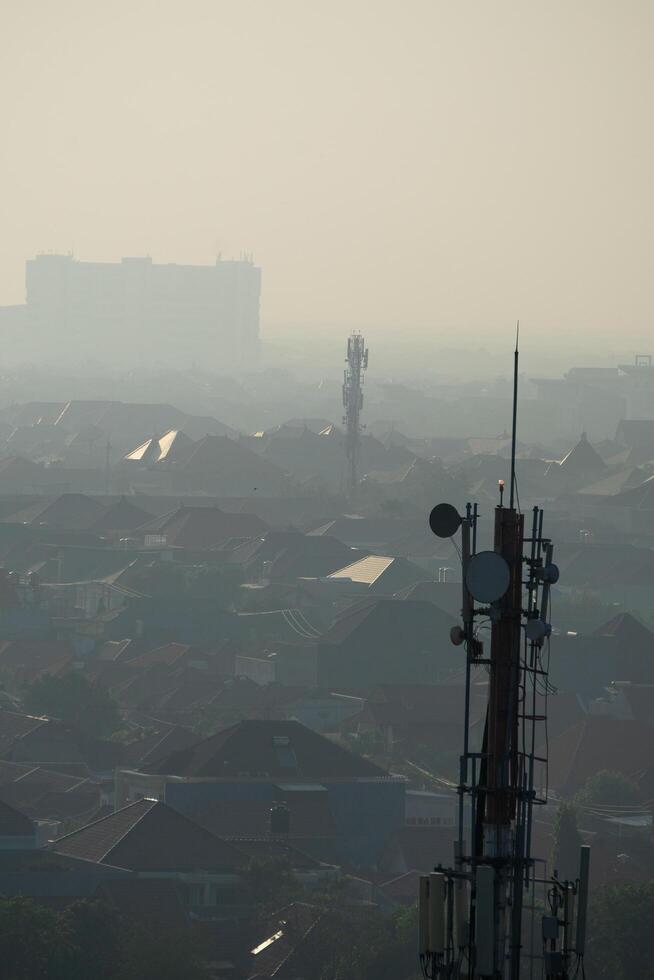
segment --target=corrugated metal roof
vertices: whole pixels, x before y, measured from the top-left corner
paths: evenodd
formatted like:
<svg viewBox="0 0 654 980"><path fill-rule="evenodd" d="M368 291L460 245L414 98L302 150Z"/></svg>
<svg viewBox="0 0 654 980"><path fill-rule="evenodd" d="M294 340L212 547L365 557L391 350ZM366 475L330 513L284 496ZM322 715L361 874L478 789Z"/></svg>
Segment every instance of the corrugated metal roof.
<svg viewBox="0 0 654 980"><path fill-rule="evenodd" d="M326 577L332 580L339 579L346 579L359 583L372 585L392 564L396 560L392 557L371 555L334 572Z"/></svg>

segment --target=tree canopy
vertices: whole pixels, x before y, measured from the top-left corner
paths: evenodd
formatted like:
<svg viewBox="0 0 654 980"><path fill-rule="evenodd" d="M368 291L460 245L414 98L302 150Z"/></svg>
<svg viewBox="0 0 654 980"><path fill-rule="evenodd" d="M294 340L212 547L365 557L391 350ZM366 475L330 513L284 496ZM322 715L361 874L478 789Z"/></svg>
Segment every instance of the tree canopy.
<svg viewBox="0 0 654 980"><path fill-rule="evenodd" d="M654 932L651 927L654 920L654 882L639 884L626 884L604 888L591 895L591 899L587 945L587 975L595 980L654 980Z"/></svg>
<svg viewBox="0 0 654 980"><path fill-rule="evenodd" d="M619 805L628 805L640 803L641 793L637 784L622 773L617 771L601 770L589 778L575 797L575 802L580 805L585 806L596 804Z"/></svg>
<svg viewBox="0 0 654 980"><path fill-rule="evenodd" d="M202 960L191 930L150 930L135 922L126 920L114 908L96 900L77 901L61 912L52 911L27 898L0 899L0 975L8 980L144 980L209 980L210 970Z"/></svg>

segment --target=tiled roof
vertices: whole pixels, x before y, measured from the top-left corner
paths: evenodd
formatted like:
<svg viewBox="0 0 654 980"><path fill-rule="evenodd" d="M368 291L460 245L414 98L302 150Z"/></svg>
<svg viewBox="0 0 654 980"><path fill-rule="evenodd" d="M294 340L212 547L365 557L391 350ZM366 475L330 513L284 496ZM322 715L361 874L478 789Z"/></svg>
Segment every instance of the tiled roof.
<svg viewBox="0 0 654 980"><path fill-rule="evenodd" d="M217 547L232 538L243 538L259 536L267 529L267 525L254 514L236 514L223 511L216 507L196 507L182 506L175 511L144 524L139 530L144 535L165 535L167 544L194 550L206 550Z"/></svg>
<svg viewBox="0 0 654 980"><path fill-rule="evenodd" d="M0 713L0 741L7 739L14 739L19 738L47 723L48 719L41 717L2 710ZM0 650L0 659L2 654Z"/></svg>
<svg viewBox="0 0 654 980"><path fill-rule="evenodd" d="M615 638L625 650L642 650L654 654L654 634L630 613L620 613L594 631L593 636L610 636Z"/></svg>
<svg viewBox="0 0 654 980"><path fill-rule="evenodd" d="M151 520L152 514L141 507L134 504L122 496L118 501L106 509L99 517L96 523L91 526L94 531L125 531L132 530Z"/></svg>
<svg viewBox="0 0 654 980"><path fill-rule="evenodd" d="M86 530L97 524L106 510L103 504L92 497L79 493L65 493L50 502L35 504L26 510L17 512L7 519L8 523L29 524L35 526L46 525L54 528L66 530Z"/></svg>
<svg viewBox="0 0 654 980"><path fill-rule="evenodd" d="M100 790L96 784L86 781L77 788L63 792L48 792L24 809L35 819L49 819L62 821L68 819L88 819L96 812L100 802Z"/></svg>
<svg viewBox="0 0 654 980"><path fill-rule="evenodd" d="M132 638L115 641L107 641L95 652L94 660L108 662L121 662L125 660L130 646L133 642Z"/></svg>
<svg viewBox="0 0 654 980"><path fill-rule="evenodd" d="M651 476L638 485L622 491L609 500L616 505L635 509L650 510L654 509L654 477Z"/></svg>
<svg viewBox="0 0 654 980"><path fill-rule="evenodd" d="M264 482L269 478L275 482L283 478L283 471L274 464L226 436L206 436L196 443L183 468L185 472L197 474L215 474L221 471L230 474L230 479L256 478Z"/></svg>
<svg viewBox="0 0 654 980"><path fill-rule="evenodd" d="M155 770L163 774L197 777L231 777L264 775L281 779L298 778L312 779L349 777L384 776L388 774L367 760L344 749L295 721L272 721L246 720L238 723L206 739L195 746L175 753L158 765Z"/></svg>
<svg viewBox="0 0 654 980"><path fill-rule="evenodd" d="M638 721L616 719L605 717L589 716L549 742L549 782L555 789L568 792L578 790L588 778L603 770L617 771L629 776L641 771L651 765L651 726Z"/></svg>
<svg viewBox="0 0 654 980"><path fill-rule="evenodd" d="M129 462L152 464L159 463L184 462L192 451L194 443L183 431L176 429L170 429L160 437L154 436L149 438L127 454L124 459Z"/></svg>
<svg viewBox="0 0 654 980"><path fill-rule="evenodd" d="M48 792L55 791L65 792L73 789L83 783L87 782L87 778L62 773L56 770L47 769L39 766L31 767L26 773L20 773L14 780L5 782L0 789L0 794L5 792L10 787L17 791L25 801L38 798Z"/></svg>
<svg viewBox="0 0 654 980"><path fill-rule="evenodd" d="M256 976L277 978L281 980L310 975L309 965L312 955L309 937L324 916L329 914L322 908L303 903L293 903L277 912L262 929L254 945L250 951Z"/></svg>
<svg viewBox="0 0 654 980"><path fill-rule="evenodd" d="M584 432L579 441L560 462L561 469L567 474L581 476L586 476L590 474L600 474L606 471L606 463L589 442Z"/></svg>
<svg viewBox="0 0 654 980"><path fill-rule="evenodd" d="M66 641L51 640L15 639L0 642L0 665L4 668L25 666L42 668L50 664L57 664L64 660L73 660L73 650ZM0 731L3 725L0 721Z"/></svg>
<svg viewBox="0 0 654 980"><path fill-rule="evenodd" d="M400 636L412 643L422 643L422 638L431 637L431 644L434 637L447 636L451 627L455 623L454 619L431 603L408 599L407 600L385 599L368 599L352 608L339 617L321 639L321 644L339 644L355 637L360 638L361 642L372 641L378 642L381 632L388 638Z"/></svg>
<svg viewBox="0 0 654 980"><path fill-rule="evenodd" d="M182 659L191 649L191 645L175 642L171 642L163 646L158 647L141 654L128 662L136 668L143 668L157 664L172 666Z"/></svg>
<svg viewBox="0 0 654 980"><path fill-rule="evenodd" d="M191 820L162 802L142 799L53 842L53 849L60 854L138 871L235 871L244 864L243 858L237 850Z"/></svg>
<svg viewBox="0 0 654 980"><path fill-rule="evenodd" d="M402 539L415 532L425 531L426 524L425 520L393 518L363 518L355 516L344 516L320 525L307 533L313 535L321 535L328 534L347 544L360 544L364 542L378 547L380 542L391 545L394 541ZM425 533L429 534L428 527Z"/></svg>
<svg viewBox="0 0 654 980"><path fill-rule="evenodd" d="M160 731L154 732L137 742L132 743L126 746L126 754L125 765L151 766L157 765L162 759L169 757L171 753L198 743L201 739L189 729L179 726L172 726Z"/></svg>
<svg viewBox="0 0 654 980"><path fill-rule="evenodd" d="M30 837L34 835L34 827L31 820L21 812L4 802L0 801L0 838L5 837Z"/></svg>

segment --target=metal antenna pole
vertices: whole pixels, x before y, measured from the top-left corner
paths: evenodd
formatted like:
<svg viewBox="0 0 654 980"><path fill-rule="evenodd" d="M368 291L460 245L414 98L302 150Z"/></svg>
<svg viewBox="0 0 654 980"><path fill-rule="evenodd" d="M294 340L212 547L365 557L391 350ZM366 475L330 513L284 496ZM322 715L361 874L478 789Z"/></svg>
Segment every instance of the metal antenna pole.
<svg viewBox="0 0 654 980"><path fill-rule="evenodd" d="M464 517L451 504L441 503L430 512L429 525L436 537L448 539L461 529L462 593L462 626L453 627L449 636L456 647L464 646L466 657L463 750L460 760L458 795L458 831L453 868L438 866L432 874L421 878L421 922L429 922L429 934L420 945L424 977L476 980L519 980L535 970L555 980L568 978L577 958L583 972L588 871L588 854L583 849L579 880L575 884L552 877L536 878L532 852L533 807L547 804L547 785L539 787L536 769L547 762L547 753L536 756L537 725L547 724L548 656L541 653L551 634L548 616L550 588L559 580L551 539L543 537L543 511L534 506L530 529L525 537L525 515L514 506L518 496L515 476L519 347L519 323L514 354L513 423L511 461L510 506L504 506L500 482L500 503L495 509L493 550L476 552L477 506L467 505ZM480 749L476 750L469 737L472 670L483 664L489 675L484 732ZM541 969L534 943L533 919L537 885L543 883L552 897L550 912L543 915L542 934L546 942ZM490 622L490 651L477 625L478 617ZM531 942L526 950L523 946L527 911L532 917ZM577 899L576 936L572 936L572 906ZM558 909L569 909L561 922Z"/></svg>
<svg viewBox="0 0 654 980"><path fill-rule="evenodd" d="M512 425L511 463L510 486L510 499L509 508L513 510L514 504L515 482L516 435L517 429L517 407L518 385L519 342L519 321L518 319L516 333L516 344L514 354L513 402Z"/></svg>

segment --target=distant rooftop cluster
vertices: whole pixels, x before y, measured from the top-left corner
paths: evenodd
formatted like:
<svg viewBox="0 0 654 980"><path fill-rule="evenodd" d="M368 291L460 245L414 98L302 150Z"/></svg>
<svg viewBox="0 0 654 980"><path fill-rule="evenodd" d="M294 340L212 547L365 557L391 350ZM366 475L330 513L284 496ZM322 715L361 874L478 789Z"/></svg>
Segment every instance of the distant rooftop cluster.
<svg viewBox="0 0 654 980"><path fill-rule="evenodd" d="M301 388L308 401L303 415L285 376L265 373L230 386L194 373L198 397L176 399L189 377L173 373L164 399L98 398L7 399L0 416L0 894L28 896L61 909L93 896L149 928L188 930L207 953L217 980L306 976L315 936L328 935L336 915L385 917L414 903L419 874L451 861L464 704L465 663L449 636L462 607L457 542L431 534L426 516L437 501L479 504L479 546L489 546L500 480L507 480L512 439L495 418L508 403L505 390L470 393L470 402L489 410L478 428L450 390L432 421L426 411L437 399L396 385L370 381L354 489L348 483L346 435L329 385ZM629 369L573 371L555 383L535 382L519 416L516 468L518 506L525 514L544 503L561 575L552 592L548 742L550 804L539 809L533 828L533 852L551 858L558 802L575 799L582 840L593 840L593 884L654 878L652 837L654 681L654 386L648 362ZM483 666L473 669L469 716L471 746L482 747L489 678ZM279 908L269 917L254 893L268 886L265 869L283 869ZM249 386L270 395L266 412L254 398L244 416L230 411ZM593 799L588 787L621 786L628 800ZM480 620L479 642L487 641L488 624ZM338 910L324 898L338 894Z"/></svg>

